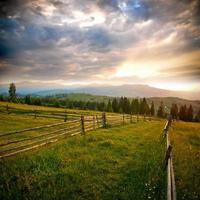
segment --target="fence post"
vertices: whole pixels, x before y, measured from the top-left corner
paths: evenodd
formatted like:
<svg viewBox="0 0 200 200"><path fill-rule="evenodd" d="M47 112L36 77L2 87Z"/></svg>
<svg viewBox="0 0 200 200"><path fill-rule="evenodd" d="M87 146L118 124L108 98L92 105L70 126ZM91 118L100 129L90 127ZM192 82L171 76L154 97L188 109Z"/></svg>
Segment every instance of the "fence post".
<svg viewBox="0 0 200 200"><path fill-rule="evenodd" d="M95 127L95 115L93 115L93 130L97 129Z"/></svg>
<svg viewBox="0 0 200 200"><path fill-rule="evenodd" d="M102 114L102 127L105 128L106 128L106 113L104 111Z"/></svg>
<svg viewBox="0 0 200 200"><path fill-rule="evenodd" d="M137 122L139 122L139 116L137 112Z"/></svg>
<svg viewBox="0 0 200 200"><path fill-rule="evenodd" d="M132 114L130 114L130 123L132 123Z"/></svg>
<svg viewBox="0 0 200 200"><path fill-rule="evenodd" d="M99 129L99 126L98 115L96 115L97 126Z"/></svg>
<svg viewBox="0 0 200 200"><path fill-rule="evenodd" d="M68 121L67 120L67 112L65 110L64 122Z"/></svg>
<svg viewBox="0 0 200 200"><path fill-rule="evenodd" d="M35 113L34 117L36 120L36 110L34 110L34 115Z"/></svg>
<svg viewBox="0 0 200 200"><path fill-rule="evenodd" d="M81 118L81 133L84 134L85 134L84 120L84 115L82 113Z"/></svg>
<svg viewBox="0 0 200 200"><path fill-rule="evenodd" d="M124 124L124 111L123 113L123 126Z"/></svg>
<svg viewBox="0 0 200 200"><path fill-rule="evenodd" d="M163 132L164 132L164 137L166 138L167 142L167 147L165 155L164 166L165 170L167 167L167 200L176 200L176 191L175 180L173 167L172 154L172 147L170 143L169 136L169 128L171 124L171 122L169 118L165 125Z"/></svg>

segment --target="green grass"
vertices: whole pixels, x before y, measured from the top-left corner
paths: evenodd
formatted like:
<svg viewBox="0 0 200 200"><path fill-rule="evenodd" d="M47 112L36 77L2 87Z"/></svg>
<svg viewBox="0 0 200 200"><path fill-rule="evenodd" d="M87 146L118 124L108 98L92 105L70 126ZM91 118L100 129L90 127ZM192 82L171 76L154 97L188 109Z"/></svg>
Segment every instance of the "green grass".
<svg viewBox="0 0 200 200"><path fill-rule="evenodd" d="M175 176L176 180L177 192L178 199L200 199L200 124L198 123L175 122L172 127L170 134L171 139L173 148L174 162Z"/></svg>
<svg viewBox="0 0 200 200"><path fill-rule="evenodd" d="M0 199L7 199L86 199L88 200L103 199L165 199L165 189L166 182L165 177L166 173L162 170L162 164L164 152L162 146L159 141L159 137L164 124L160 122L139 122L138 124L134 124L105 129L100 129L84 136L79 136L63 140L56 144L6 159L1 161L0 170L1 175L0 182Z"/></svg>
<svg viewBox="0 0 200 200"><path fill-rule="evenodd" d="M19 104L7 102L4 102L0 101L0 106L6 106L18 109L29 110L31 110L35 111L33 110L49 111L55 111L66 112L64 111L71 113L82 113L91 114L98 113L102 113L102 112L91 110L86 110L72 109L58 108L54 107L42 106L33 105L21 104L19 102Z"/></svg>
<svg viewBox="0 0 200 200"><path fill-rule="evenodd" d="M12 157L0 160L0 199L45 199L94 200L109 200L113 199L128 200L140 200L153 199L162 200L166 199L166 171L162 170L166 144L161 144L159 139L166 121L159 119L154 120L150 122L145 122L141 121L135 124L131 124L104 129L100 129L88 133L84 136L79 135L74 137L63 139L56 143ZM178 199L196 200L200 198L200 124L196 123L174 122L170 131L170 137L173 148L173 158ZM0 133L8 131L60 122L60 120L41 118L35 118L30 116L22 115L0 113ZM47 131L55 130L55 128L50 128L43 131L41 130L7 136L6 138L0 138L0 143L15 139L38 135ZM58 108L50 108L38 106L32 106L16 104L9 104L10 106L25 109L61 110ZM6 103L0 102L1 105Z"/></svg>

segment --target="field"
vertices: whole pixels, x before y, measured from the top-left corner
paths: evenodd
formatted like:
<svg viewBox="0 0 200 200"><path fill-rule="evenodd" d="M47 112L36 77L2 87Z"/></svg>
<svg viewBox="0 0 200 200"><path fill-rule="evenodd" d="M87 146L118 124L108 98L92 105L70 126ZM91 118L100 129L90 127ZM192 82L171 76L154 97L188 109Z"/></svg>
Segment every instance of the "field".
<svg viewBox="0 0 200 200"><path fill-rule="evenodd" d="M177 193L178 199L200 199L200 124L195 123L175 122L172 127L170 137L171 135L171 142L173 147L174 165L176 180Z"/></svg>
<svg viewBox="0 0 200 200"><path fill-rule="evenodd" d="M160 142L160 137L166 120L159 120L145 121L141 120L137 123L121 125L106 128L102 128L86 133L86 135L78 135L60 140L56 143L0 160L0 199L70 199L68 200L83 199L88 200L103 199L107 200L114 199L135 199L133 200L154 199L162 200L166 199L166 171L163 166L166 144ZM177 199L199 199L200 183L200 124L194 123L175 122L170 130L170 137L173 148L173 155L177 192ZM0 113L0 132L2 132L49 124L60 121L56 119L38 118L35 119L30 116ZM54 108L37 107L40 109L50 109L55 110ZM24 105L12 105L12 106L24 108ZM29 134L38 134L36 131ZM29 110L31 106L25 106Z"/></svg>

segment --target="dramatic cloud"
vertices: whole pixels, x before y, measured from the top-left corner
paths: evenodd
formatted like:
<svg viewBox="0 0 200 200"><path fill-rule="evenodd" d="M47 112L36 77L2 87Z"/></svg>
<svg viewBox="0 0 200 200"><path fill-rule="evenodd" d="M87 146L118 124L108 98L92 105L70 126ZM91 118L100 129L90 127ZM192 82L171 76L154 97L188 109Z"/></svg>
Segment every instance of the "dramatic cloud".
<svg viewBox="0 0 200 200"><path fill-rule="evenodd" d="M177 89L186 89L200 85L200 0L170 0L166 1L162 0L72 0L8 0L0 2L0 83L21 82L41 83L44 81L58 85L96 83L120 84L127 83L132 84L137 83L148 84L165 88L169 80L172 86L179 83L180 87Z"/></svg>

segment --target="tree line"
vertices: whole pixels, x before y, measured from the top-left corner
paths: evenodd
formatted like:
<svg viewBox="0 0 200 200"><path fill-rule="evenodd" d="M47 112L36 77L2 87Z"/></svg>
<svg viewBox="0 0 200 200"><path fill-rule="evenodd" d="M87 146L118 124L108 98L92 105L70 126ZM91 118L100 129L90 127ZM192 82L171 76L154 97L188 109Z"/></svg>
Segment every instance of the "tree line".
<svg viewBox="0 0 200 200"><path fill-rule="evenodd" d="M118 97L108 99L108 101L89 101L75 100L71 100L67 98L58 98L56 95L52 96L46 96L42 97L26 95L27 96L17 97L16 92L16 87L14 83L11 83L8 90L9 96L7 97L0 96L0 100L1 100L19 103L23 103L31 105L40 105L56 107L61 107L73 109L80 109L87 110L85 109L100 111L131 114L136 115L136 114L145 115L157 116L163 118L170 114L173 119L179 119L185 121L195 121L200 122L200 110L194 118L194 113L192 105L188 107L185 105L179 107L173 103L170 110L166 107L162 101L161 102L157 109L156 109L153 101L148 103L146 98L132 98L122 97L116 98Z"/></svg>
<svg viewBox="0 0 200 200"><path fill-rule="evenodd" d="M188 106L188 107L185 105L181 105L179 109L177 105L178 104L172 104L171 108L170 113L173 119L179 119L183 121L188 121L192 122L193 121L200 122L200 109L194 118L194 111L192 105Z"/></svg>

